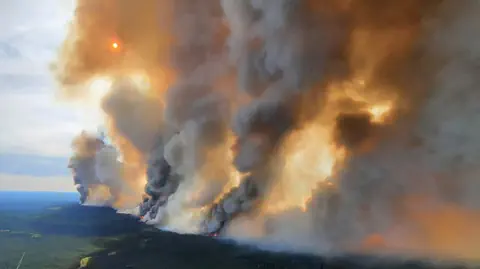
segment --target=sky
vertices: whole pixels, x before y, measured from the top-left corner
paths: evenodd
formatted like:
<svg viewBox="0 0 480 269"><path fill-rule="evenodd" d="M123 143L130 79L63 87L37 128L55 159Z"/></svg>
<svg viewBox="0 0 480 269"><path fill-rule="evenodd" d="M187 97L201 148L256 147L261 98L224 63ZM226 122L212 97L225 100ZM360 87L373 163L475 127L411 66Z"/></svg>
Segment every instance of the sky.
<svg viewBox="0 0 480 269"><path fill-rule="evenodd" d="M69 105L61 103L55 99L56 85L49 70L49 66L55 58L58 49L65 35L73 9L73 0L0 0L0 140L0 190L55 191L75 191L67 166L70 150L71 139L86 125L81 111L72 109Z"/></svg>

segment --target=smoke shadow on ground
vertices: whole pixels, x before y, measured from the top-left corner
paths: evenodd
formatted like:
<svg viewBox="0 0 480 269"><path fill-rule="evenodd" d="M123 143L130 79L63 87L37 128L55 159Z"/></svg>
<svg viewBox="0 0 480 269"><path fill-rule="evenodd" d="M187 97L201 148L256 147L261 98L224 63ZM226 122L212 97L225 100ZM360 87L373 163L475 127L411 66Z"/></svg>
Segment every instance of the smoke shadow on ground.
<svg viewBox="0 0 480 269"><path fill-rule="evenodd" d="M138 220L134 216L118 214L113 209L104 207L87 207L76 204L61 207L38 217L32 223L32 229L40 234L53 235L60 235L84 237L106 237L119 236L136 233L142 231L142 226L138 224Z"/></svg>
<svg viewBox="0 0 480 269"><path fill-rule="evenodd" d="M470 267L464 264L442 263L394 258L382 258L370 256L350 255L344 255L331 258L327 258L310 255L295 254L263 251L249 246L241 246L229 241L219 240L209 237L193 235L183 235L167 232L158 231L153 229L145 228L141 233L133 234L116 241L110 241L105 244L104 249L91 254L88 265L84 269L128 268L135 269L172 269L245 269L249 268L278 269L337 269L352 268L359 269L376 268L380 269L395 268L400 269L404 268L413 269L442 268L446 269L461 268L479 268L477 267ZM78 262L68 268L74 269L78 268Z"/></svg>

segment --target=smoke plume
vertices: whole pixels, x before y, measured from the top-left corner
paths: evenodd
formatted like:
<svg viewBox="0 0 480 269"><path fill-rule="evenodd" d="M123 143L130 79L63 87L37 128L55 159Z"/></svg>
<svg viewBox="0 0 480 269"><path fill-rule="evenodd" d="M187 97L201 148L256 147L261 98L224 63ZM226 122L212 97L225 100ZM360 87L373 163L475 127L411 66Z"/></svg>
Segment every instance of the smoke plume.
<svg viewBox="0 0 480 269"><path fill-rule="evenodd" d="M180 232L225 235L256 243L318 253L331 252L388 252L424 256L479 258L480 234L474 227L480 224L480 200L477 196L480 186L476 166L480 160L477 104L479 40L475 27L480 23L480 2L472 0L379 1L373 0L227 0L197 1L189 0L103 1L79 0L70 33L66 39L54 69L65 98L93 98L104 113L108 133L124 159L122 173L113 179L127 185L138 195L146 194L136 211L147 223Z"/></svg>
<svg viewBox="0 0 480 269"><path fill-rule="evenodd" d="M80 203L88 205L110 206L115 207L122 205L127 205L134 206L137 198L131 187L122 180L124 167L122 167L117 150L112 145L106 145L104 141L99 137L94 136L83 131L79 136L75 138L72 145L73 155L68 166L72 171L75 186L80 195Z"/></svg>

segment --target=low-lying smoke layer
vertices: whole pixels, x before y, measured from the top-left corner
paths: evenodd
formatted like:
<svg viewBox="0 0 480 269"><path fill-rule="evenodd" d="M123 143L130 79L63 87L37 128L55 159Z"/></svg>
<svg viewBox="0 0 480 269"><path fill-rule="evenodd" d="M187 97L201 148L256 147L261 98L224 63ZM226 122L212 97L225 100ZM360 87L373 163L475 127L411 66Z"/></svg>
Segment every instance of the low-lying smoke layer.
<svg viewBox="0 0 480 269"><path fill-rule="evenodd" d="M77 98L92 94L100 99L112 139L130 169L116 179L138 187L145 185L146 196L138 209L144 220L159 227L185 232L229 235L271 245L288 242L289 248L317 252L334 251L388 251L422 255L439 255L479 258L480 235L473 227L480 224L480 200L476 195L480 187L477 172L479 136L475 123L480 120L476 107L478 80L476 75L480 52L475 28L480 22L480 4L473 0L380 1L370 0L227 0L204 1L184 0L155 0L141 1L113 0L100 2L80 0L71 30L66 40L55 70L65 96ZM99 80L108 81L100 91L91 84Z"/></svg>

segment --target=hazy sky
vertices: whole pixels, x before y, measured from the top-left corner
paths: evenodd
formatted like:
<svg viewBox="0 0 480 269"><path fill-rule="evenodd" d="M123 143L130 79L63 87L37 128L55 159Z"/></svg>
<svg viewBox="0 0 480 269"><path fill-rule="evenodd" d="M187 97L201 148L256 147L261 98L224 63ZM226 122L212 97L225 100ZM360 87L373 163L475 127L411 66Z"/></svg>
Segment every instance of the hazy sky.
<svg viewBox="0 0 480 269"><path fill-rule="evenodd" d="M83 123L81 114L55 101L55 85L48 68L64 36L68 22L71 16L73 0L0 0L0 156L0 190L39 190L70 191L74 190L66 165L69 155L71 137L81 130Z"/></svg>

